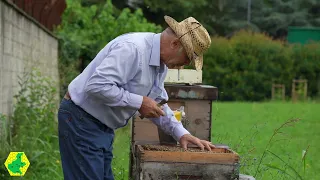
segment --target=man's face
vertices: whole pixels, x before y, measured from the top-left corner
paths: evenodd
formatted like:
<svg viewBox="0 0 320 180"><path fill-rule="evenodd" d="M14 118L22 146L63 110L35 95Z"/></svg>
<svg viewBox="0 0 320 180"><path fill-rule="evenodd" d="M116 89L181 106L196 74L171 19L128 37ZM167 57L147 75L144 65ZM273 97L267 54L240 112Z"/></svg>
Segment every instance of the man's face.
<svg viewBox="0 0 320 180"><path fill-rule="evenodd" d="M173 68L180 67L185 65L189 65L190 63L190 59L189 59L185 50L180 42L174 41L173 41L170 46L169 55L166 62L165 63L168 67L169 68Z"/></svg>

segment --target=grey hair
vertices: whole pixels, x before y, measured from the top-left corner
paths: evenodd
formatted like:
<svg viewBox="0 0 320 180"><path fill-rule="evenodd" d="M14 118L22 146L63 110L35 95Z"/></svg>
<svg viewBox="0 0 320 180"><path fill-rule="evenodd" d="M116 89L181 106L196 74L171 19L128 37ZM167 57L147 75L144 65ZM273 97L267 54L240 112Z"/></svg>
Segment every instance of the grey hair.
<svg viewBox="0 0 320 180"><path fill-rule="evenodd" d="M171 27L168 27L164 30L166 31L168 35L177 37L176 33L175 33Z"/></svg>

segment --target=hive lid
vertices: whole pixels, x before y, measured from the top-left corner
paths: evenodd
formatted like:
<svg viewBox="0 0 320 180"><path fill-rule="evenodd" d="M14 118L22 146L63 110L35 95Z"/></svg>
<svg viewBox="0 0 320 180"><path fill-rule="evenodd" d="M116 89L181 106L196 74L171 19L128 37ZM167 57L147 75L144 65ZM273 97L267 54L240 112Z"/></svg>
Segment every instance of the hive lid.
<svg viewBox="0 0 320 180"><path fill-rule="evenodd" d="M165 88L169 97L169 99L185 99L204 100L216 100L218 97L218 88L213 86L207 85L200 85L202 84L195 85L175 84L165 84Z"/></svg>

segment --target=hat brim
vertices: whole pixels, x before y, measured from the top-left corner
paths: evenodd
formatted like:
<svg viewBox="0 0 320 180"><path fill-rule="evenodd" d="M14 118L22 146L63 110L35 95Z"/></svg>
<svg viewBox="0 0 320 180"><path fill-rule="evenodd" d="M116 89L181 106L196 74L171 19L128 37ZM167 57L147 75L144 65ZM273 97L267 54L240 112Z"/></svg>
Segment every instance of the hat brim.
<svg viewBox="0 0 320 180"><path fill-rule="evenodd" d="M201 55L197 58L194 61L193 58L193 52L194 54L191 37L187 36L182 36L184 37L180 38L181 43L186 51L187 55L192 62L193 67L198 71L202 69L203 63L203 55ZM168 25L175 33L178 37L179 37L185 33L187 32L181 30L186 29L183 24L182 24L178 22L174 19L169 16L164 16L165 21Z"/></svg>
<svg viewBox="0 0 320 180"><path fill-rule="evenodd" d="M202 70L203 64L203 55L202 55L198 57L192 62L194 63L193 67L198 71Z"/></svg>

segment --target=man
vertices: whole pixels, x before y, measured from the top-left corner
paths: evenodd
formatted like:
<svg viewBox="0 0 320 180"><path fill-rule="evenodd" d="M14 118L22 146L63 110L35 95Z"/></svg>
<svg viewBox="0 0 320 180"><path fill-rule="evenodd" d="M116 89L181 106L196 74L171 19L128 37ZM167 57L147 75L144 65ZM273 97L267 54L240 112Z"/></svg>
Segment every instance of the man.
<svg viewBox="0 0 320 180"><path fill-rule="evenodd" d="M167 103L161 107L156 106L163 99L168 100L168 96L164 87L164 80L168 69L185 65L192 64L199 71L202 67L202 54L209 48L211 41L208 32L196 19L190 17L179 23L170 17L164 16L169 27L159 34L149 33L130 33L119 36L106 45L80 75L73 80L68 87L68 91L61 103L58 114L59 124L59 139L61 159L65 179L91 179L98 180L102 179L109 180L113 179L111 164L112 158L112 147L115 129L125 126L130 118L137 113L149 119L158 126L177 140L183 148L187 149L187 144L192 143L198 145L201 149L215 147L210 142L193 137L176 119Z"/></svg>

